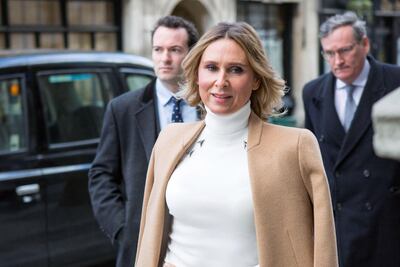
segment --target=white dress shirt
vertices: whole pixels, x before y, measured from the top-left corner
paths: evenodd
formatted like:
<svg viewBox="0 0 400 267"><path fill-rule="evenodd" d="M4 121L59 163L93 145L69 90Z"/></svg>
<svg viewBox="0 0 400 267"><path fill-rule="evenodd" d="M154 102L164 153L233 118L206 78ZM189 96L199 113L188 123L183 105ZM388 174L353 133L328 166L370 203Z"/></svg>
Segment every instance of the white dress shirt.
<svg viewBox="0 0 400 267"><path fill-rule="evenodd" d="M165 87L159 79L157 79L156 82L157 107L160 126L162 130L167 124L171 123L171 119L173 106L171 99L172 96L176 96L172 92ZM183 122L192 122L197 120L197 111L195 107L190 107L185 101L181 101L181 111Z"/></svg>
<svg viewBox="0 0 400 267"><path fill-rule="evenodd" d="M335 105L338 116L340 121L343 126L345 114L345 105L347 98L347 93L346 89L347 84L340 80L336 78L335 93ZM362 70L359 76L355 80L352 84L355 88L353 93L353 97L357 107L359 103L367 81L370 69L370 65L367 59L366 59Z"/></svg>

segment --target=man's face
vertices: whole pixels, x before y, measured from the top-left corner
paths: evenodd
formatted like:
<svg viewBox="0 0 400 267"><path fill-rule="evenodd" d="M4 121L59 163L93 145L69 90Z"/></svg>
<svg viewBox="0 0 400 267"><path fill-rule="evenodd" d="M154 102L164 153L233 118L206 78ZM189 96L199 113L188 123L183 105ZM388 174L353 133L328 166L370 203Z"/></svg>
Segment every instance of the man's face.
<svg viewBox="0 0 400 267"><path fill-rule="evenodd" d="M361 72L364 65L365 59L369 51L369 41L367 37L363 37L362 42L357 42L354 37L352 26L344 26L336 29L326 37L321 39L321 43L325 57L331 68L332 73L339 79L348 84L351 84L358 76Z"/></svg>
<svg viewBox="0 0 400 267"><path fill-rule="evenodd" d="M154 65L154 69L157 76L164 85L170 90L174 92L178 91L178 83L180 80L182 72L181 65L182 61L189 51L188 44L188 34L184 28L168 28L161 25L155 32L153 36L152 57Z"/></svg>

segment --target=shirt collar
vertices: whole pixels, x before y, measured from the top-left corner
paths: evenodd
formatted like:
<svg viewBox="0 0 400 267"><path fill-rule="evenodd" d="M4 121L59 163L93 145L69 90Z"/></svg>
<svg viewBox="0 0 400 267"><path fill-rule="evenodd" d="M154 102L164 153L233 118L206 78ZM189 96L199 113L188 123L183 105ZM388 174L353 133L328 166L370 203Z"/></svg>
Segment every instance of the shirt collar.
<svg viewBox="0 0 400 267"><path fill-rule="evenodd" d="M364 64L362 71L352 84L353 85L357 87L365 87L365 86L367 82L368 76L370 69L370 64L368 60L366 58ZM348 85L342 81L338 79L336 79L336 88L339 89L346 89L344 88Z"/></svg>
<svg viewBox="0 0 400 267"><path fill-rule="evenodd" d="M174 94L169 90L165 87L159 79L157 79L156 82L156 89L157 99L159 103L163 106L164 106L168 105L172 96L174 96Z"/></svg>

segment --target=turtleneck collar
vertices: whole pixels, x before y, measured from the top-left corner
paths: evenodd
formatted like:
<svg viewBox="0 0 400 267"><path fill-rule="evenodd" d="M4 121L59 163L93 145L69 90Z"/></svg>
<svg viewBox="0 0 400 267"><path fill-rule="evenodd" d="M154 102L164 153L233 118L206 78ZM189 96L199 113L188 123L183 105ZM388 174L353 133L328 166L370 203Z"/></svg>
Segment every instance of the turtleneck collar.
<svg viewBox="0 0 400 267"><path fill-rule="evenodd" d="M214 134L220 135L233 134L247 128L248 124L249 117L251 112L251 106L249 100L244 106L237 111L231 114L223 115L216 114L212 112L205 106L207 113L205 118L206 130Z"/></svg>

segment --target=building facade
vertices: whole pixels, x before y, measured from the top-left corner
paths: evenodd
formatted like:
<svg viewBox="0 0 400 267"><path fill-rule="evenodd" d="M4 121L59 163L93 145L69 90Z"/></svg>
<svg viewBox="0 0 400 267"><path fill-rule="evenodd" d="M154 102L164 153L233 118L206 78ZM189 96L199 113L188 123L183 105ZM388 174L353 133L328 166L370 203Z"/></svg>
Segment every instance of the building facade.
<svg viewBox="0 0 400 267"><path fill-rule="evenodd" d="M121 50L122 46L120 30L121 25L120 12L122 1L104 0L83 1L73 0L0 0L0 49L14 50L45 49L99 50L110 51Z"/></svg>
<svg viewBox="0 0 400 267"><path fill-rule="evenodd" d="M318 38L318 26L328 16L351 9L367 20L372 47L371 54L384 62L400 64L400 0L217 0L0 0L0 50L61 49L111 51L121 51L151 57L151 29L159 17L166 15L177 15L188 19L194 23L201 33L221 21L245 21L251 24L258 32L272 64L286 81L289 91L285 100L290 108L289 114L294 118L297 126L302 126L304 119L301 96L302 87L308 81L329 70L320 55L321 49Z"/></svg>

